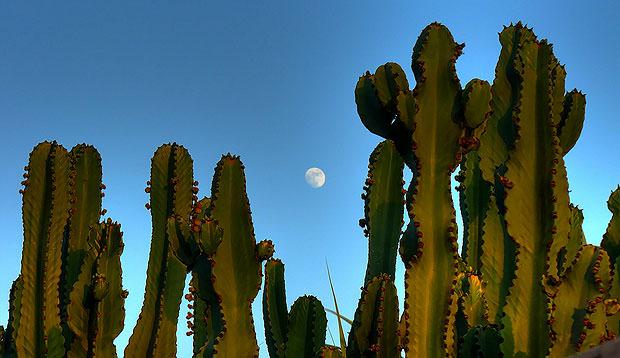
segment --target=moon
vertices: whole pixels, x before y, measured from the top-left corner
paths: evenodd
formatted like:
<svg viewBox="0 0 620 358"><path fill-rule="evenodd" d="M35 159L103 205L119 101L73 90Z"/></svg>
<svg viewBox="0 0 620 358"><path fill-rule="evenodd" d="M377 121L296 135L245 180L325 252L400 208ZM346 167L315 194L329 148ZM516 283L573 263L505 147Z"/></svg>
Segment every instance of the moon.
<svg viewBox="0 0 620 358"><path fill-rule="evenodd" d="M305 181L313 188L318 188L322 187L325 183L326 178L325 174L320 168L312 167L307 170L305 174Z"/></svg>

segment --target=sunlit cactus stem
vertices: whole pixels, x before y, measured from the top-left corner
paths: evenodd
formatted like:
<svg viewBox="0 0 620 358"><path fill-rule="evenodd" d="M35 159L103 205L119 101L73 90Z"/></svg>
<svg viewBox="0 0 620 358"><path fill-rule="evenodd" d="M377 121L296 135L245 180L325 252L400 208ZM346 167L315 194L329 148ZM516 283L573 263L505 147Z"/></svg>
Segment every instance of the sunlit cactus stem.
<svg viewBox="0 0 620 358"><path fill-rule="evenodd" d="M168 221L170 217L189 218L193 203L196 199L193 189L193 162L186 149L174 143L160 146L152 158L151 167L151 178L145 192L150 194L150 209L152 217L152 236L143 306L137 323L125 351L125 357L169 357L176 355L176 329L187 269L185 264L174 254L171 247Z"/></svg>
<svg viewBox="0 0 620 358"><path fill-rule="evenodd" d="M69 177L70 154L61 146L55 142L43 142L35 147L31 153L26 175L27 179L24 183L26 187L23 193L23 211L24 239L21 270L21 281L15 293L13 320L14 325L12 334L17 355L21 357L63 356L65 352L65 341L61 326L60 293L58 288L61 282L63 236L70 210Z"/></svg>

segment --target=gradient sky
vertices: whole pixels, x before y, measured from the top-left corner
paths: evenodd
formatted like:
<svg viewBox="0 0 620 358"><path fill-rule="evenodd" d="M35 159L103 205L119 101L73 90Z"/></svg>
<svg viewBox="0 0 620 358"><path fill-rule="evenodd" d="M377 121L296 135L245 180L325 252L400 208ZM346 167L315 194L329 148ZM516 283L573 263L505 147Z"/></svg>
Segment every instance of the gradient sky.
<svg viewBox="0 0 620 358"><path fill-rule="evenodd" d="M273 239L277 256L285 262L288 304L305 293L317 296L326 307L333 307L324 261L328 260L342 313L352 319L366 268L367 244L357 223L364 211L360 196L367 171L368 156L380 138L368 132L358 120L353 92L358 76L390 60L401 64L414 84L410 68L411 49L422 29L433 20L448 25L456 41L467 44L456 66L462 85L475 76L492 82L499 51L498 33L504 25L520 20L532 27L538 36L553 42L556 55L567 68L566 90L577 87L587 94L586 120L580 141L566 157L572 201L584 209L587 242L598 244L611 216L604 202L620 181L618 112L620 43L618 39L618 6L616 1L455 1L445 6L436 1L283 1L120 1L92 2L64 0L59 2L1 1L0 6L0 141L6 148L0 151L0 264L0 324L7 324L9 286L19 273L22 241L20 181L30 151L39 141L55 139L68 148L83 142L95 145L103 157L106 216L119 221L124 232L123 283L130 293L126 303L125 329L116 341L119 352L124 349L142 304L150 240L151 223L144 186L149 177L150 157L160 144L175 141L185 146L193 157L202 195L208 194L214 166L222 153L238 153L246 166L247 184L257 240ZM328 177L325 186L315 190L304 182L304 172L310 167L321 167ZM255 323L262 356L266 357L261 308L262 290L254 303ZM180 320L178 357L191 357L191 343ZM336 320L328 314L329 326L337 345L338 340ZM398 262L397 280L402 303L402 263Z"/></svg>

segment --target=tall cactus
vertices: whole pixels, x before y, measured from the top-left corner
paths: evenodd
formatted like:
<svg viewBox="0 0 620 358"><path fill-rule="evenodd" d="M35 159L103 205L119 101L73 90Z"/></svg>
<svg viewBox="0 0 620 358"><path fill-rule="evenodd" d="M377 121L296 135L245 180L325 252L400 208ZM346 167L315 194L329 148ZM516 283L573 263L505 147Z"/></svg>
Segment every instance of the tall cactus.
<svg viewBox="0 0 620 358"><path fill-rule="evenodd" d="M261 262L273 255L273 245L269 240L256 243L248 198L246 193L244 167L237 156L226 155L221 158L216 167L212 185L210 215L217 221L223 232L222 238L210 260L210 276L213 292L217 298L219 314L221 317L219 331L212 331L216 336L198 352L198 356L222 355L227 356L258 356L258 348L251 309L251 303L259 291L262 279Z"/></svg>
<svg viewBox="0 0 620 358"><path fill-rule="evenodd" d="M389 63L361 77L355 90L358 113L363 123L371 132L392 140L414 177L407 192L407 210L410 220L401 240L399 250L406 267L405 286L405 311L400 321L401 343L409 356L454 356L456 352L455 326L463 339L460 353L492 355L500 351L506 356L545 356L552 346L555 352L563 349L564 341L557 334L571 307L583 307L587 303L568 293L576 280L569 273L578 269L576 261L585 242L581 225L583 218L581 211L570 203L564 156L575 144L583 127L585 96L576 90L564 93L565 71L553 54L551 46L544 40L537 40L532 30L519 23L505 28L499 35L502 47L492 86L481 80L471 80L462 91L453 66L461 48L442 25L432 24L425 29L414 47L413 70L417 84L410 92L404 73L397 64ZM585 326L572 350L579 351L613 336L617 329L619 283L602 273L614 269L614 218L602 245L610 254L611 263L602 249L597 255L596 294L587 311L586 323L567 320ZM456 227L449 193L450 173L464 156L458 177L464 230L463 261L456 254ZM472 287L472 281L463 286L455 281L458 271L476 278L475 291L468 293L462 287ZM609 204L615 218L616 205ZM455 289L460 298L457 305Z"/></svg>
<svg viewBox="0 0 620 358"><path fill-rule="evenodd" d="M183 292L186 274L186 267L172 251L168 232L168 218L177 215L183 218L189 218L194 198L193 166L191 157L185 148L174 143L160 146L152 157L151 170L151 179L146 190L150 195L150 203L146 206L151 209L152 223L152 236L143 306L137 322L125 351L125 357L169 357L176 355L176 332L179 310Z"/></svg>
<svg viewBox="0 0 620 358"><path fill-rule="evenodd" d="M99 216L106 212L101 210L101 200L105 186L101 182L101 159L96 149L89 145L81 144L76 146L69 152L55 142L42 142L33 149L25 176L23 195L24 243L21 273L11 289L9 323L5 336L5 356L96 356L103 350L108 357L115 349L112 342L123 328L123 314L115 314L114 324L107 326L105 318L102 326L88 320L96 314L97 308L90 304L92 263L87 263L89 245L87 241L89 230L98 225ZM122 290L120 264L120 250L114 252L117 263L99 272L101 279L111 286L111 295L100 305L104 311L108 301L113 300L114 311L123 310L123 298L127 292ZM94 327L89 335L75 328L87 321L86 327ZM72 301L71 292L79 292ZM98 349L88 349L97 343Z"/></svg>
<svg viewBox="0 0 620 358"><path fill-rule="evenodd" d="M55 142L43 142L35 147L30 156L23 195L23 212L24 238L21 273L21 280L14 315L20 323L14 327L13 337L17 356L46 357L62 357L65 352L61 320L60 303L61 297L58 288L61 282L62 264L62 250L64 230L69 216L70 203L68 174L70 162L69 153L60 145Z"/></svg>
<svg viewBox="0 0 620 358"><path fill-rule="evenodd" d="M368 176L366 180L365 192L362 196L364 200L364 219L360 220L360 224L365 227L364 231L369 240L369 254L364 285L375 277L386 273L394 281L398 241L403 223L403 161L392 141L387 140L380 143L371 154L370 159Z"/></svg>

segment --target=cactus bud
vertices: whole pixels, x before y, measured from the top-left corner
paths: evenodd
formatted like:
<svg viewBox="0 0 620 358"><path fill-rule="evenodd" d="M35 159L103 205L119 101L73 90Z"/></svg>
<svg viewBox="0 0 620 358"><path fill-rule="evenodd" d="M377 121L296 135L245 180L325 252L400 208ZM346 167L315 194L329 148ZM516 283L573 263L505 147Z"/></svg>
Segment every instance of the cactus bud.
<svg viewBox="0 0 620 358"><path fill-rule="evenodd" d="M272 257L275 251L275 249L272 241L270 240L262 240L264 241L260 241L257 245L257 251L258 259L261 260L266 260Z"/></svg>

